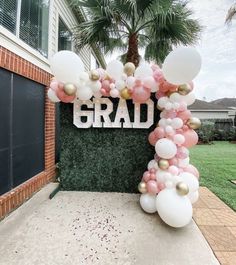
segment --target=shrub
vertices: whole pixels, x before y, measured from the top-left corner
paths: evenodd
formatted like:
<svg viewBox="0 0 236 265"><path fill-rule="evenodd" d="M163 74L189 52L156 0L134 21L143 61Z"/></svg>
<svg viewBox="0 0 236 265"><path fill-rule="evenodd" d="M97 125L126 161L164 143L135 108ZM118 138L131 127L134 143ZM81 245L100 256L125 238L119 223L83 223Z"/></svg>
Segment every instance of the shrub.
<svg viewBox="0 0 236 265"><path fill-rule="evenodd" d="M208 121L202 121L202 125L200 129L199 128L197 132L199 136L199 141L203 143L207 143L208 144L212 142L214 138L214 122Z"/></svg>

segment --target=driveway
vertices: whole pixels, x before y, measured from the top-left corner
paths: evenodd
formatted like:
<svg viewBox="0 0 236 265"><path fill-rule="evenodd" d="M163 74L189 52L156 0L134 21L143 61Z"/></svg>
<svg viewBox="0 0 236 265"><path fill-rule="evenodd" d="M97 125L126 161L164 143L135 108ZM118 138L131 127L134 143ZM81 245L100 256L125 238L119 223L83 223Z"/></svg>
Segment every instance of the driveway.
<svg viewBox="0 0 236 265"><path fill-rule="evenodd" d="M0 265L67 265L72 264L126 265L215 265L219 264L202 234L193 221L186 227L181 229L173 229L164 224L159 218L157 214L149 215L144 213L140 208L138 203L139 195L133 194L85 192L61 191L51 200L47 199L49 194L55 187L55 184L49 184L26 203L11 214L0 223Z"/></svg>

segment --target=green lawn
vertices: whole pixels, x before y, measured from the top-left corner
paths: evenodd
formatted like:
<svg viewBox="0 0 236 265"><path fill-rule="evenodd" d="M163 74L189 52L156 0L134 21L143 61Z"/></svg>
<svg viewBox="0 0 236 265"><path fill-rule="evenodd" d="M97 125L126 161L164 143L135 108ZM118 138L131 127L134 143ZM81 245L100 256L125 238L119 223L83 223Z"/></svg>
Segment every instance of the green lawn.
<svg viewBox="0 0 236 265"><path fill-rule="evenodd" d="M201 186L206 186L221 199L233 209L236 210L236 185L231 183L229 180L236 180L236 144L232 144L227 142L215 142L211 145L198 145L190 149L191 164L195 165L198 169L200 173L201 178L200 183Z"/></svg>

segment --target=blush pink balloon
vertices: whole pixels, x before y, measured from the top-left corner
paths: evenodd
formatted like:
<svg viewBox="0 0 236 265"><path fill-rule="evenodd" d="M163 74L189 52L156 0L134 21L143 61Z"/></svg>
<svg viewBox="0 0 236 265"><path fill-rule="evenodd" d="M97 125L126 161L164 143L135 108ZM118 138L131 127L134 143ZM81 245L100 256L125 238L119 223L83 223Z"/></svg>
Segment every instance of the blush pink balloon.
<svg viewBox="0 0 236 265"><path fill-rule="evenodd" d="M156 174L155 173L151 173L150 178L152 180L156 180Z"/></svg>
<svg viewBox="0 0 236 265"><path fill-rule="evenodd" d="M76 95L69 96L65 94L64 90L58 87L61 87L59 86L58 86L55 92L56 92L56 96L63 102L65 103L69 103L73 101L76 97Z"/></svg>
<svg viewBox="0 0 236 265"><path fill-rule="evenodd" d="M176 158L180 159L184 159L188 157L189 154L186 152L186 148L182 147L178 147L177 150Z"/></svg>
<svg viewBox="0 0 236 265"><path fill-rule="evenodd" d="M176 111L172 110L171 110L166 113L166 117L164 118L168 118L172 119L176 117L177 115Z"/></svg>
<svg viewBox="0 0 236 265"><path fill-rule="evenodd" d="M178 112L177 117L178 117L180 118L184 121L188 120L191 116L191 112L189 110L185 110L185 111Z"/></svg>
<svg viewBox="0 0 236 265"><path fill-rule="evenodd" d="M142 177L143 181L148 182L150 179L151 173L150 175L149 171L146 171L145 173L144 171L143 178Z"/></svg>
<svg viewBox="0 0 236 265"><path fill-rule="evenodd" d="M166 95L165 92L163 92L159 90L158 90L155 95L156 98L159 99L162 97L164 97Z"/></svg>
<svg viewBox="0 0 236 265"><path fill-rule="evenodd" d="M155 168L152 168L148 171L152 174L153 173L156 173L156 169Z"/></svg>
<svg viewBox="0 0 236 265"><path fill-rule="evenodd" d="M107 89L101 88L100 91L103 96L109 96L109 91L105 90Z"/></svg>
<svg viewBox="0 0 236 265"><path fill-rule="evenodd" d="M142 86L135 86L133 89L132 97L133 101L133 102L138 103L144 103L150 98L151 94L150 89L147 88Z"/></svg>
<svg viewBox="0 0 236 265"><path fill-rule="evenodd" d="M186 111L187 109L187 104L185 102L181 102L180 101L178 110L181 111Z"/></svg>
<svg viewBox="0 0 236 265"><path fill-rule="evenodd" d="M194 130L190 129L188 130L187 130L183 132L183 136L185 137L185 143L184 141L183 146L187 147L191 147L197 144L198 142L198 136L196 132Z"/></svg>
<svg viewBox="0 0 236 265"><path fill-rule="evenodd" d="M165 184L163 183L158 183L158 188L160 191L164 189L165 189Z"/></svg>
<svg viewBox="0 0 236 265"><path fill-rule="evenodd" d="M158 192L157 184L155 180L149 180L147 183L147 189L148 193L155 194Z"/></svg>
<svg viewBox="0 0 236 265"><path fill-rule="evenodd" d="M199 172L196 167L190 164L188 166L184 168L184 171L192 174L198 178L198 180L200 175Z"/></svg>
<svg viewBox="0 0 236 265"><path fill-rule="evenodd" d="M173 92L176 91L178 86L172 84L166 81L163 83L162 91L166 91L165 92L169 91Z"/></svg>
<svg viewBox="0 0 236 265"><path fill-rule="evenodd" d="M58 81L54 80L52 80L50 84L50 88L55 91L57 90L59 83Z"/></svg>
<svg viewBox="0 0 236 265"><path fill-rule="evenodd" d="M163 128L159 127L158 127L154 129L154 133L157 138L160 139L165 137L165 132Z"/></svg>
<svg viewBox="0 0 236 265"><path fill-rule="evenodd" d="M178 164L178 160L175 156L174 158L168 160L170 166L174 165L175 166L179 165Z"/></svg>
<svg viewBox="0 0 236 265"><path fill-rule="evenodd" d="M154 132L151 132L148 137L149 144L150 143L152 146L156 146L155 145L158 139L157 138Z"/></svg>
<svg viewBox="0 0 236 265"><path fill-rule="evenodd" d="M173 175L178 175L179 171L178 167L177 167L173 165L171 165L170 167L169 165L168 172L171 173Z"/></svg>
<svg viewBox="0 0 236 265"><path fill-rule="evenodd" d="M100 83L102 84L102 88L108 91L110 90L110 82L108 80L104 80Z"/></svg>

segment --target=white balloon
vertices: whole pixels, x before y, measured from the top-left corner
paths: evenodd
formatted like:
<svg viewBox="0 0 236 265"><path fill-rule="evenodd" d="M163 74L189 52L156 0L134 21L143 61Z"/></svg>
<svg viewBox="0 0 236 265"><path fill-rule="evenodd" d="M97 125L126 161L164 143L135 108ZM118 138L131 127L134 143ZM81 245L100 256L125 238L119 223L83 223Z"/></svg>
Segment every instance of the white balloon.
<svg viewBox="0 0 236 265"><path fill-rule="evenodd" d="M79 77L82 82L86 82L89 81L89 74L86 72L82 72L79 76Z"/></svg>
<svg viewBox="0 0 236 265"><path fill-rule="evenodd" d="M142 194L140 197L140 204L143 210L148 213L155 213L157 211L156 208L156 195L152 195L147 193L146 194Z"/></svg>
<svg viewBox="0 0 236 265"><path fill-rule="evenodd" d="M171 102L167 102L164 107L166 110L171 110L173 108L173 104Z"/></svg>
<svg viewBox="0 0 236 265"><path fill-rule="evenodd" d="M137 78L145 78L149 76L152 76L153 74L153 72L151 66L149 64L143 63L145 64L142 64L136 68L134 75Z"/></svg>
<svg viewBox="0 0 236 265"><path fill-rule="evenodd" d="M196 201L197 203L197 201L199 197L199 193L200 192L197 191L193 192L191 194L191 192L187 195L193 205Z"/></svg>
<svg viewBox="0 0 236 265"><path fill-rule="evenodd" d="M149 170L153 168L157 170L158 168L158 164L157 163L154 159L149 162L147 167L148 169Z"/></svg>
<svg viewBox="0 0 236 265"><path fill-rule="evenodd" d="M94 93L93 91L93 96L96 98L101 98L102 96L101 92L99 91L95 91Z"/></svg>
<svg viewBox="0 0 236 265"><path fill-rule="evenodd" d="M126 81L126 85L128 88L132 88L134 86L136 78L135 80L135 77L131 76L130 76L128 77L127 77Z"/></svg>
<svg viewBox="0 0 236 265"><path fill-rule="evenodd" d="M125 82L124 81L120 79L121 80L117 80L115 83L115 88L118 90L123 90L121 89L125 88Z"/></svg>
<svg viewBox="0 0 236 265"><path fill-rule="evenodd" d="M188 166L190 161L190 158L188 157L184 159L178 159L178 163L179 167L184 168Z"/></svg>
<svg viewBox="0 0 236 265"><path fill-rule="evenodd" d="M77 90L77 97L81 100L88 100L93 96L93 92L90 87L83 87Z"/></svg>
<svg viewBox="0 0 236 265"><path fill-rule="evenodd" d="M182 101L186 103L188 107L189 106L192 105L195 101L196 99L195 94L192 92L190 92L190 93L184 96L180 95L180 101Z"/></svg>
<svg viewBox="0 0 236 265"><path fill-rule="evenodd" d="M123 74L123 65L120 61L116 60L112 60L114 61L109 62L107 66L106 70L109 75L110 76L115 79L121 79Z"/></svg>
<svg viewBox="0 0 236 265"><path fill-rule="evenodd" d="M156 173L156 179L158 183L164 183L166 180L166 174L169 172L165 170L158 169Z"/></svg>
<svg viewBox="0 0 236 265"><path fill-rule="evenodd" d="M176 93L171 94L169 98L172 103L179 103L181 100L181 95L180 94L175 92Z"/></svg>
<svg viewBox="0 0 236 265"><path fill-rule="evenodd" d="M185 137L181 134L175 134L173 138L174 143L178 145L182 145L185 141Z"/></svg>
<svg viewBox="0 0 236 265"><path fill-rule="evenodd" d="M168 125L165 127L165 132L169 134L175 133L175 131L172 126Z"/></svg>
<svg viewBox="0 0 236 265"><path fill-rule="evenodd" d="M87 82L87 86L89 86L95 94L96 91L97 92L99 92L101 88L101 82L99 81L89 81L91 82Z"/></svg>
<svg viewBox="0 0 236 265"><path fill-rule="evenodd" d="M64 51L60 51L53 56L50 61L50 66L53 74L56 78L59 81L64 82L75 83L79 82L79 76L84 70L84 66L82 61L77 54L74 53L70 51L66 51L62 50Z"/></svg>
<svg viewBox="0 0 236 265"><path fill-rule="evenodd" d="M173 84L179 85L190 82L191 81L196 77L200 70L201 66L201 57L197 50L191 47L180 47L169 53L169 54L166 58L163 64L162 70L164 76L167 81Z"/></svg>
<svg viewBox="0 0 236 265"><path fill-rule="evenodd" d="M47 93L48 97L50 100L51 101L55 103L58 102L60 102L60 100L57 96L55 92L55 91L50 88Z"/></svg>
<svg viewBox="0 0 236 265"><path fill-rule="evenodd" d="M183 126L183 122L182 119L181 119L177 117L173 119L172 120L171 124L174 129L179 129Z"/></svg>
<svg viewBox="0 0 236 265"><path fill-rule="evenodd" d="M145 77L143 80L143 85L151 90L151 92L156 92L158 89L158 85L154 78L151 76L147 76L149 77Z"/></svg>
<svg viewBox="0 0 236 265"><path fill-rule="evenodd" d="M170 100L166 97L161 97L158 101L158 105L160 108L164 108L165 106L169 101Z"/></svg>
<svg viewBox="0 0 236 265"><path fill-rule="evenodd" d="M189 188L189 192L191 193L197 191L199 187L199 182L196 177L192 174L187 172L184 172L179 175L188 186Z"/></svg>
<svg viewBox="0 0 236 265"><path fill-rule="evenodd" d="M158 156L162 158L169 159L173 158L176 154L177 152L177 148L173 141L170 140L166 138L162 138L164 139L161 139L156 142L155 149Z"/></svg>
<svg viewBox="0 0 236 265"><path fill-rule="evenodd" d="M165 128L166 124L167 126L166 119L165 118L161 118L158 123L159 126L163 128Z"/></svg>
<svg viewBox="0 0 236 265"><path fill-rule="evenodd" d="M191 221L192 217L192 212L193 212L191 203L187 196L180 196L177 194L176 189L164 189L157 195L156 202L156 208L160 217L164 222L170 226L175 227L182 227L187 225Z"/></svg>

